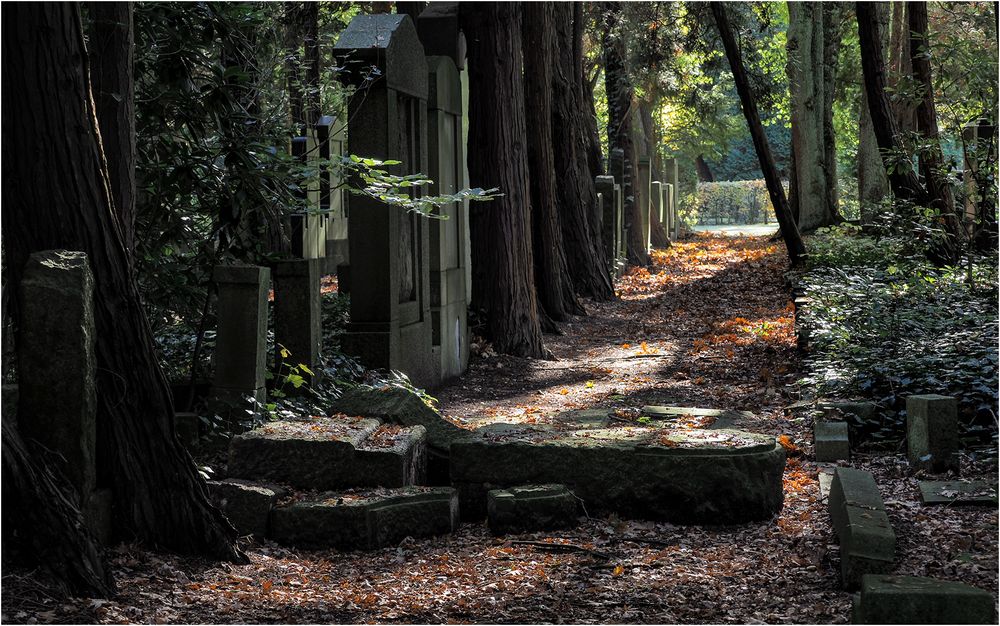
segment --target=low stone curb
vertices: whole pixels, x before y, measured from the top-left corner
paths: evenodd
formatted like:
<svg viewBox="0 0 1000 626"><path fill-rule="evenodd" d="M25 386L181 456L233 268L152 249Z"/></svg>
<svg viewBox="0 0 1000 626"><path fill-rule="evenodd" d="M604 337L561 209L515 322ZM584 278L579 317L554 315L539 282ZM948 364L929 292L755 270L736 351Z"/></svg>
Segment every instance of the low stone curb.
<svg viewBox="0 0 1000 626"><path fill-rule="evenodd" d="M852 624L996 624L996 610L993 595L989 592L966 584L921 577L881 575L864 575L860 593L853 595Z"/></svg>

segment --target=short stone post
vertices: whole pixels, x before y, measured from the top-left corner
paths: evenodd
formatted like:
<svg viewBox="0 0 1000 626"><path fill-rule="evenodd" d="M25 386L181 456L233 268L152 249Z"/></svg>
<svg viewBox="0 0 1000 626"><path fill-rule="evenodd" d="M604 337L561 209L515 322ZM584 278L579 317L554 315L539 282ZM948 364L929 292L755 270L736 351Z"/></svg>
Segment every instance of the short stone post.
<svg viewBox="0 0 1000 626"><path fill-rule="evenodd" d="M906 420L908 459L913 467L938 472L944 472L950 470L957 472L959 468L958 445L957 400L953 397L931 394L909 396L906 401L907 416Z"/></svg>
<svg viewBox="0 0 1000 626"><path fill-rule="evenodd" d="M78 490L83 501L88 500L96 485L96 435L95 326L93 308L94 282L86 254L73 251L53 250L30 254L20 287L22 312L18 352L19 396L18 417L19 429L25 439L33 439L65 458L65 475Z"/></svg>
<svg viewBox="0 0 1000 626"><path fill-rule="evenodd" d="M270 283L270 270L265 267L242 265L214 267L213 278L218 290L217 311L218 323L214 361L215 376L211 396L213 409L232 424L246 421L265 401L266 336L267 328L267 300Z"/></svg>
<svg viewBox="0 0 1000 626"><path fill-rule="evenodd" d="M320 258L278 261L275 266L274 285L275 370L277 375L287 375L289 367L296 367L302 363L314 374L304 371L298 373L311 383L318 382L321 372L321 343L322 339L320 285ZM288 356L283 357L287 350Z"/></svg>
<svg viewBox="0 0 1000 626"><path fill-rule="evenodd" d="M672 186L673 194L673 199L672 204L674 209L673 213L674 217L670 232L671 239L675 240L679 237L680 231L680 222L678 212L680 200L679 173L676 158L668 158L663 160L663 170L664 182Z"/></svg>
<svg viewBox="0 0 1000 626"><path fill-rule="evenodd" d="M669 237L664 223L663 186L660 181L652 181L650 185L650 243L653 248L665 248L669 246Z"/></svg>
<svg viewBox="0 0 1000 626"><path fill-rule="evenodd" d="M651 183L650 160L648 156L641 156L638 160L638 182L636 190L636 201L640 208L641 222L639 226L642 230L643 243L644 249L647 253L650 249L650 244L651 212L652 208L651 197Z"/></svg>

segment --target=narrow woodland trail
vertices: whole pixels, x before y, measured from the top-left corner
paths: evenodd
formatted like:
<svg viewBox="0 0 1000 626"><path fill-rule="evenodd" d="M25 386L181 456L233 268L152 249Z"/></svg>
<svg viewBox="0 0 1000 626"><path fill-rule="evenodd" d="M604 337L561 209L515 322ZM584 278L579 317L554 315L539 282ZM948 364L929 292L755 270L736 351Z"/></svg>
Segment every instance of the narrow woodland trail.
<svg viewBox="0 0 1000 626"><path fill-rule="evenodd" d="M115 600L55 602L30 576L4 575L4 621L140 623L292 623L848 623L851 595L840 588L838 551L811 460L805 420L788 418L782 408L794 397L787 386L798 373L791 314L781 275L787 268L782 248L761 238L730 239L701 236L655 255L656 266L621 280L621 302L587 305L591 315L566 326L565 336L548 338L559 361L539 362L494 356L475 359L471 373L438 394L444 411L457 422L546 421L563 410L603 405L619 407L621 419L631 419L630 406L669 404L746 410L755 414L738 425L749 430L789 435L783 511L774 519L739 526L701 527L594 517L567 531L493 537L484 524L463 524L454 535L412 541L374 552L296 551L265 541L248 546L249 565L231 565L155 553L126 544L115 549L110 559L121 593ZM857 454L853 463L876 474L898 540L896 573L958 580L996 590L997 510L920 507L915 480L897 456Z"/></svg>

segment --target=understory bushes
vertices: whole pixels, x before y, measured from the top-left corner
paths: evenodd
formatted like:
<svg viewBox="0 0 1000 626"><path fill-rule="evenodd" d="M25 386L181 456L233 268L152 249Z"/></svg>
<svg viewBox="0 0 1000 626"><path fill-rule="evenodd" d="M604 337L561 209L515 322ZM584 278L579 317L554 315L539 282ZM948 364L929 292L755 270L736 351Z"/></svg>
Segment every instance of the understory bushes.
<svg viewBox="0 0 1000 626"><path fill-rule="evenodd" d="M690 196L686 197L682 205L681 219L688 225L752 224L774 222L775 218L764 180L747 180L704 183L698 183L696 192Z"/></svg>
<svg viewBox="0 0 1000 626"><path fill-rule="evenodd" d="M850 227L822 231L810 240L809 268L800 278L808 299L805 321L809 334L809 353L805 361L806 375L802 382L818 396L872 399L880 408L874 421L854 424L862 438L887 443L899 442L905 434L905 397L914 394L934 393L958 397L962 428L968 444L996 442L997 422L998 334L997 257L968 257L960 268L934 268L901 237L866 237Z"/></svg>

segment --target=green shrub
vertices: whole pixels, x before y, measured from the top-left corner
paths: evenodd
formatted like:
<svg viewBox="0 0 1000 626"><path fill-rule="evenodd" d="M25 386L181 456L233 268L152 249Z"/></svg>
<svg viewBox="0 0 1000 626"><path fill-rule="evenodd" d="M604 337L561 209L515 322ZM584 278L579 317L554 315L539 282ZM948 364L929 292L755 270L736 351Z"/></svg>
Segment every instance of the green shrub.
<svg viewBox="0 0 1000 626"><path fill-rule="evenodd" d="M687 225L702 224L749 224L774 222L775 219L765 182L760 179L704 183L699 183L694 194L685 198L681 218Z"/></svg>

